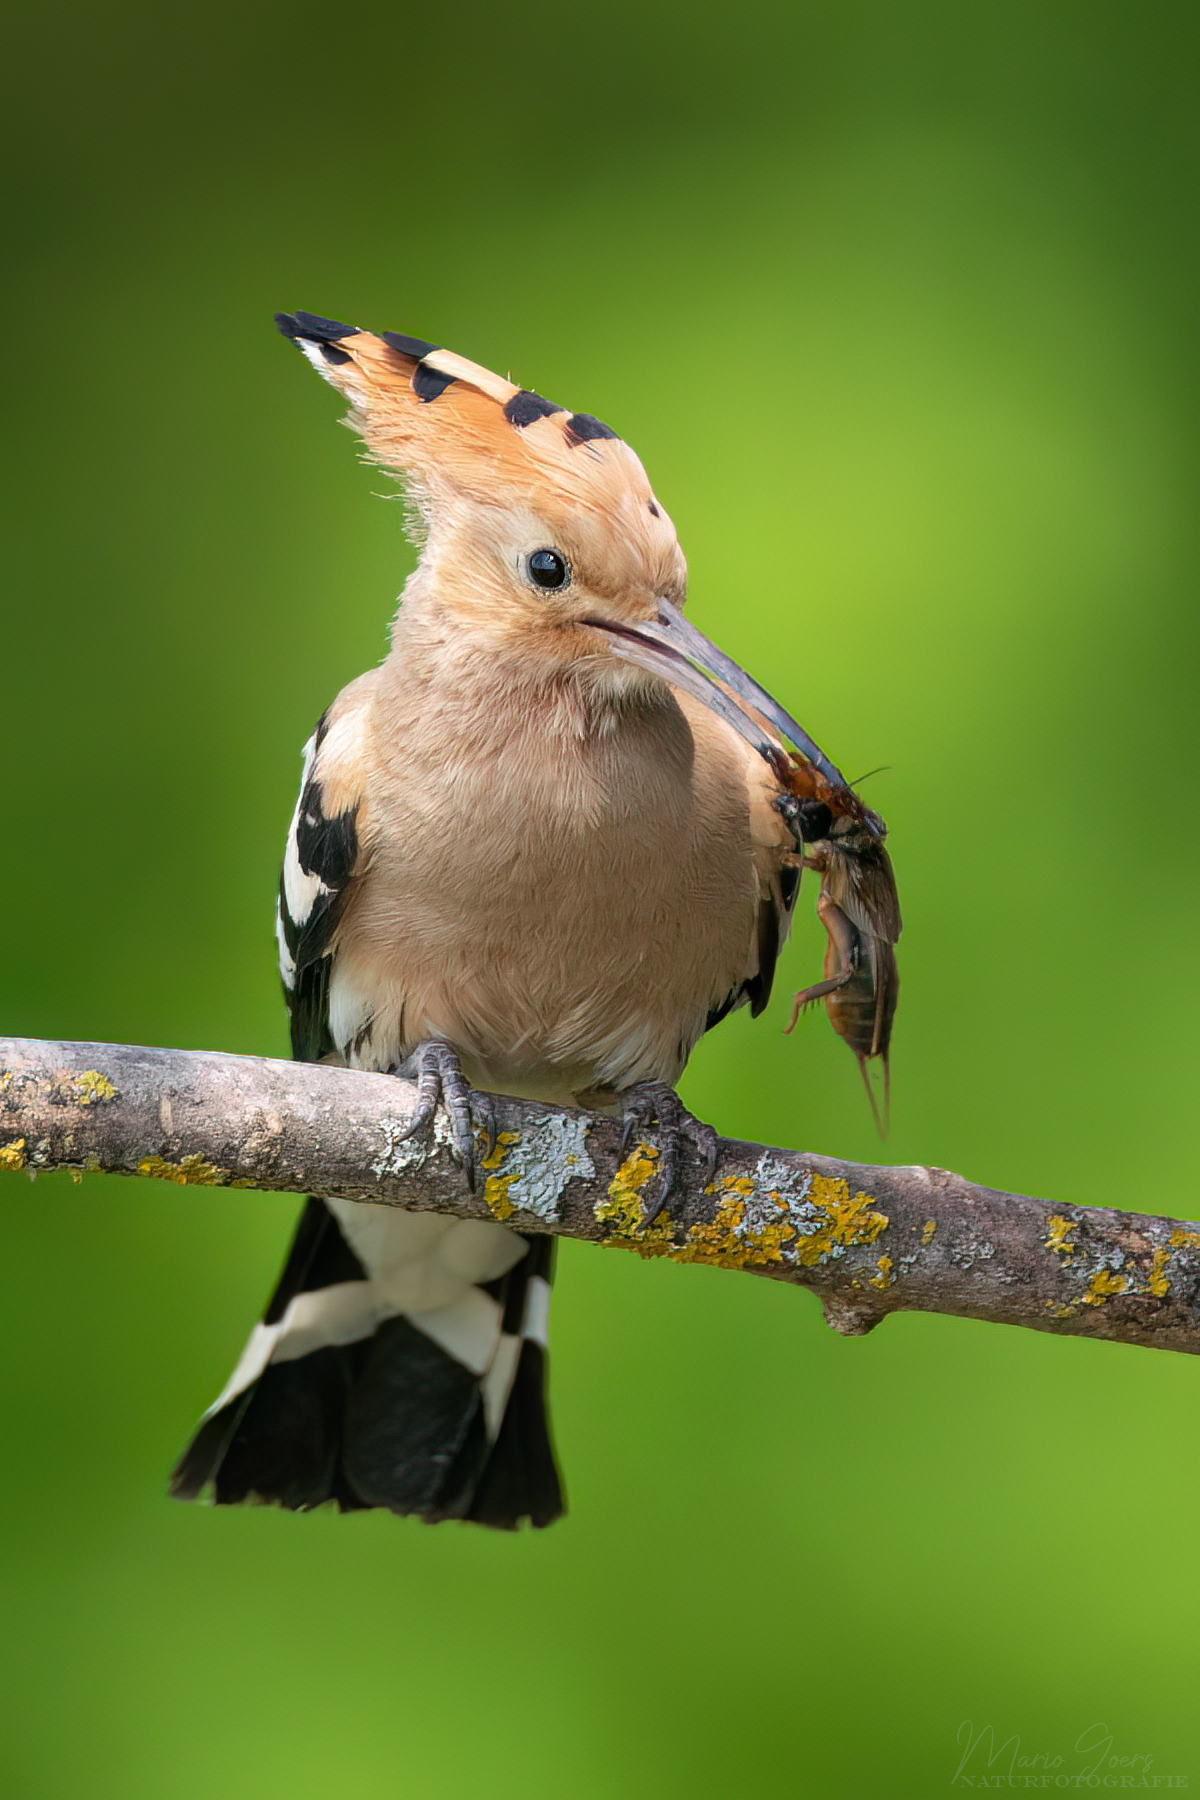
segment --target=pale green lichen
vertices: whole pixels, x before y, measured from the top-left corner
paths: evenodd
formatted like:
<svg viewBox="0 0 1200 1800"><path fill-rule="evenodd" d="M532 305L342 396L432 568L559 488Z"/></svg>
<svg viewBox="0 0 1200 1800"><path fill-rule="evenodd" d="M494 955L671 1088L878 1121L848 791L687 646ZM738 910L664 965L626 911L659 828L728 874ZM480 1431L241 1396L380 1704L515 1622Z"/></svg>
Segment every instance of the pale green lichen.
<svg viewBox="0 0 1200 1800"><path fill-rule="evenodd" d="M562 1195L570 1180L594 1178L595 1168L587 1148L589 1122L585 1114L563 1113L550 1114L519 1131L501 1131L492 1150L480 1161L486 1175L485 1200L494 1216L505 1221L517 1210L551 1223L558 1219Z"/></svg>
<svg viewBox="0 0 1200 1800"><path fill-rule="evenodd" d="M436 1150L453 1150L453 1134L444 1108L439 1107L436 1112L431 1133L413 1132L411 1117L382 1120L380 1127L380 1142L377 1152L368 1165L372 1174L381 1181L396 1179L422 1169Z"/></svg>

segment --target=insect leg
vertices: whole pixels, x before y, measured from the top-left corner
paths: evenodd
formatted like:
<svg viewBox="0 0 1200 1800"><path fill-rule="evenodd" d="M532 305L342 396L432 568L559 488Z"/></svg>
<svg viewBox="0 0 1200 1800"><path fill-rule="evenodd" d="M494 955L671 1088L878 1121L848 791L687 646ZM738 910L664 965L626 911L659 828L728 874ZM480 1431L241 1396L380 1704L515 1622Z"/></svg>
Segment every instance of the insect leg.
<svg viewBox="0 0 1200 1800"><path fill-rule="evenodd" d="M800 991L794 996L792 1014L784 1035L792 1033L803 1007L841 989L851 981L858 969L860 944L858 934L852 922L823 886L817 902L817 912L829 935L829 948L836 957L836 972L822 981Z"/></svg>

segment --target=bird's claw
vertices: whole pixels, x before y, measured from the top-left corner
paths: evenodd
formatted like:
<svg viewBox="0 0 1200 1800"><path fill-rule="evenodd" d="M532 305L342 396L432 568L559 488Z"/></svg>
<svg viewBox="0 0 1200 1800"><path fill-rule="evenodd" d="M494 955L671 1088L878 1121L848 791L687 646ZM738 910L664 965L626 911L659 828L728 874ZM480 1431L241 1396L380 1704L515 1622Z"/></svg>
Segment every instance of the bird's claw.
<svg viewBox="0 0 1200 1800"><path fill-rule="evenodd" d="M636 1131L648 1136L653 1128L659 1156L657 1181L642 1203L643 1223L649 1225L664 1208L670 1217L679 1175L682 1144L686 1139L702 1163L705 1186L710 1182L715 1171L719 1145L718 1135L712 1127L694 1117L683 1105L674 1089L668 1083L648 1081L629 1087L621 1094L623 1122L621 1153L625 1156Z"/></svg>
<svg viewBox="0 0 1200 1800"><path fill-rule="evenodd" d="M431 1039L421 1042L411 1056L391 1071L417 1080L417 1107L409 1124L399 1135L399 1142L432 1128L439 1101L444 1107L450 1124L451 1154L464 1170L469 1191L476 1191L475 1121L483 1128L485 1142L485 1157L491 1155L496 1145L496 1117L491 1097L471 1088L464 1077L456 1050L444 1040Z"/></svg>

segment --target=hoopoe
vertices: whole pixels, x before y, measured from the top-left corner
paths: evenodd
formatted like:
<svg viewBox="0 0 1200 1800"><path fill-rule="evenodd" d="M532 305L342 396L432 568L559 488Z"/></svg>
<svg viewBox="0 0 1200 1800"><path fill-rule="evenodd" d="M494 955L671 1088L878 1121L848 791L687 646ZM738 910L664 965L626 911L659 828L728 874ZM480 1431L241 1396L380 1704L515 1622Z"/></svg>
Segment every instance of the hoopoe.
<svg viewBox="0 0 1200 1800"><path fill-rule="evenodd" d="M669 1202L683 1155L697 1154L711 1174L716 1135L684 1110L673 1089L699 1036L739 1005L763 1011L796 896L807 832L786 804L789 771L801 765L824 794L846 791L839 772L777 703L683 617L686 560L636 454L610 429L426 341L299 313L278 315L279 328L347 399L370 459L404 479L420 559L402 594L386 661L342 690L309 741L278 894L278 944L295 1057L415 1076L419 1102L413 1130L428 1130L440 1101L468 1180L493 1127L489 1092L624 1113L626 1128L656 1135L661 1177L653 1206ZM234 1373L177 1465L172 1492L228 1504L253 1498L303 1510L325 1502L504 1527L548 1524L564 1509L543 1399L553 1239L500 1225L357 1203L308 1200L277 1288Z"/></svg>

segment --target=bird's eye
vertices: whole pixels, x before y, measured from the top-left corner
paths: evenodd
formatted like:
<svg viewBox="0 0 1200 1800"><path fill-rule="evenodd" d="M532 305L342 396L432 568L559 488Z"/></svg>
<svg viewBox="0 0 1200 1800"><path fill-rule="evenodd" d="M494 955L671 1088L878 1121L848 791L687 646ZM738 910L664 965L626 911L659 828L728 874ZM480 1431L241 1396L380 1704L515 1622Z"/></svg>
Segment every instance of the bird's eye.
<svg viewBox="0 0 1200 1800"><path fill-rule="evenodd" d="M569 585L571 577L570 567L565 558L555 550L544 548L535 551L528 556L527 566L530 579L537 586L546 590L561 590Z"/></svg>

